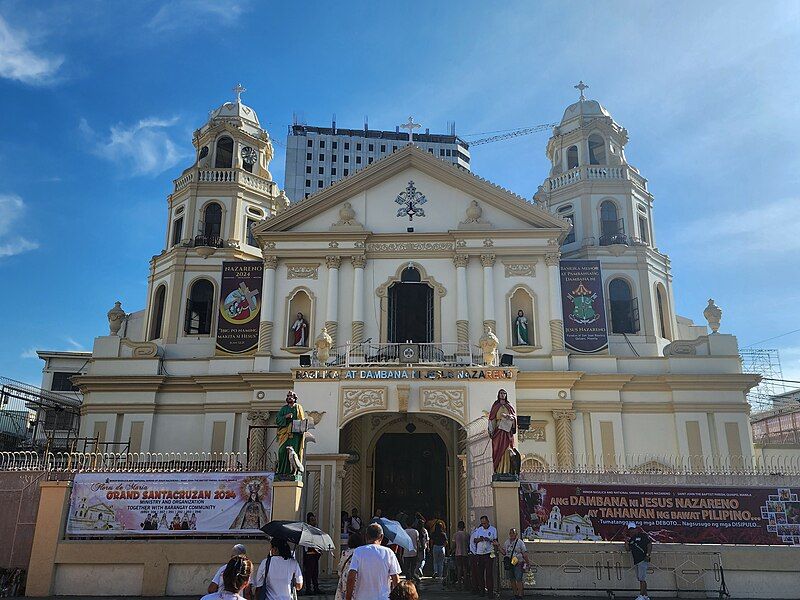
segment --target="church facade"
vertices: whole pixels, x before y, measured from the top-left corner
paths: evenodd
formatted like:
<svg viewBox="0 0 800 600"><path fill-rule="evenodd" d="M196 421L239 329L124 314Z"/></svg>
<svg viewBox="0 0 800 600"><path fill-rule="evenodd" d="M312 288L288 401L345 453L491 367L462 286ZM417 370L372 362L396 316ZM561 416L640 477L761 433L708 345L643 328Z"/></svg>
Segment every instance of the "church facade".
<svg viewBox="0 0 800 600"><path fill-rule="evenodd" d="M83 375L75 378L83 396L81 435L122 444L132 452L241 452L253 468L268 464L275 449L274 418L290 389L315 422L314 443L307 444L304 509L316 511L324 528L336 529L340 510L421 512L454 521L491 510L491 454L486 433L486 413L501 388L530 425L516 435L525 470L538 466L665 469L676 459L699 467L721 461L748 461L754 456L745 394L758 378L742 373L735 336L720 333L717 307L710 301L707 313L713 333L676 313L669 258L655 245L654 200L643 177L624 155L628 134L599 103L582 97L565 112L545 148L552 168L531 201L419 149L413 143L297 203L289 203L268 172L273 147L254 110L238 100L220 106L193 136L197 160L178 177L168 198L164 249L151 259L146 308L129 314L119 304L109 312L109 334L98 337ZM599 264L597 295L605 306L605 317L597 326L608 341L594 352L580 352L565 342L565 300L575 291L562 286L563 268L573 260Z"/></svg>

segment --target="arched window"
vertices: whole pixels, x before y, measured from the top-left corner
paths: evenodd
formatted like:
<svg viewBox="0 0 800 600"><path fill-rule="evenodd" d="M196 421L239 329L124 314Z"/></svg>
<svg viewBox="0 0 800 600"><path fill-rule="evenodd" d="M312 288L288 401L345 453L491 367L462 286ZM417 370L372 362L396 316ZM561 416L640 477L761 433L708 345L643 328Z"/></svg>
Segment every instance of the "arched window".
<svg viewBox="0 0 800 600"><path fill-rule="evenodd" d="M606 153L604 140L599 134L591 134L588 139L589 165L602 165L606 164Z"/></svg>
<svg viewBox="0 0 800 600"><path fill-rule="evenodd" d="M221 138L217 141L216 148L215 168L232 168L233 162L233 142L232 138L226 136Z"/></svg>
<svg viewBox="0 0 800 600"><path fill-rule="evenodd" d="M611 281L609 287L609 296L611 311L612 333L636 333L639 329L639 315L637 299L632 297L632 293L630 285L623 279L618 278Z"/></svg>
<svg viewBox="0 0 800 600"><path fill-rule="evenodd" d="M577 146L570 146L567 151L567 170L572 169L578 166L578 150Z"/></svg>
<svg viewBox="0 0 800 600"><path fill-rule="evenodd" d="M203 235L208 238L219 238L221 234L222 214L222 208L218 203L212 202L206 206L204 212L203 225L202 227Z"/></svg>
<svg viewBox="0 0 800 600"><path fill-rule="evenodd" d="M403 270L401 277L401 282L406 283L417 283L421 282L421 277L420 273L416 268L412 267L408 267Z"/></svg>
<svg viewBox="0 0 800 600"><path fill-rule="evenodd" d="M192 285L186 307L185 326L184 330L187 335L207 335L211 333L211 326L213 311L213 306L214 286L208 279L199 279Z"/></svg>
<svg viewBox="0 0 800 600"><path fill-rule="evenodd" d="M149 340L158 339L162 337L162 328L164 313L166 286L164 285L160 285L155 294L152 307L151 327Z"/></svg>
<svg viewBox="0 0 800 600"><path fill-rule="evenodd" d="M618 218L618 212L616 204L610 200L606 200L601 203L600 207L601 231L600 245L607 245L617 243L624 243L617 238L624 233L624 228L622 219Z"/></svg>
<svg viewBox="0 0 800 600"><path fill-rule="evenodd" d="M200 151L199 155L198 160L201 161L208 156L209 152L209 150L208 146L203 146Z"/></svg>
<svg viewBox="0 0 800 600"><path fill-rule="evenodd" d="M664 287L660 284L656 284L656 296L658 313L660 328L660 333L661 337L670 340L672 339L669 315L667 307L666 293Z"/></svg>

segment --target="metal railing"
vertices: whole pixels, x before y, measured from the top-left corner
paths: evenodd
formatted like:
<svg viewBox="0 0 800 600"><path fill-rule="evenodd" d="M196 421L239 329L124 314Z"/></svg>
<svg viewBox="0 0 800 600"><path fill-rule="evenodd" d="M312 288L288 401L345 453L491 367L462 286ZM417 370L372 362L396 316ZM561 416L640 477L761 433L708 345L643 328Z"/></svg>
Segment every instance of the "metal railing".
<svg viewBox="0 0 800 600"><path fill-rule="evenodd" d="M231 452L151 452L129 453L79 452L38 453L33 452L0 452L0 471L16 471L79 472L203 472L242 471L247 470L247 453Z"/></svg>
<svg viewBox="0 0 800 600"><path fill-rule="evenodd" d="M207 247L223 248L225 244L224 240L220 236L216 236L196 235L193 241L193 246L196 247L209 246Z"/></svg>
<svg viewBox="0 0 800 600"><path fill-rule="evenodd" d="M523 458L522 473L553 473L643 475L719 475L766 476L781 475L800 476L800 455L766 456L688 455L641 453L627 453L610 456L589 457L585 455L566 456L557 454L549 455L531 455Z"/></svg>
<svg viewBox="0 0 800 600"><path fill-rule="evenodd" d="M483 356L479 347L468 343L373 343L368 341L361 343L350 343L331 349L329 358L323 366L315 350L312 354L312 365L317 366L342 367L394 365L399 366L429 365L448 366L483 366Z"/></svg>

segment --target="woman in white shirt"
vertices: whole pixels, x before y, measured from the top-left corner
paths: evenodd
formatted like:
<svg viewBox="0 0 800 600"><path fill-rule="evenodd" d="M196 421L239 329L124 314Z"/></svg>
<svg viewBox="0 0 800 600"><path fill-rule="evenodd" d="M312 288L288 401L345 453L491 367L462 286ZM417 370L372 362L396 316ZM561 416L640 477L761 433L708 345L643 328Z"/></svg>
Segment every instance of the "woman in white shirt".
<svg viewBox="0 0 800 600"><path fill-rule="evenodd" d="M262 588L264 588L263 597L267 600L292 600L292 585L299 591L303 585L303 578L301 569L297 561L293 558L288 543L282 539L272 538L270 554L259 566L254 583L256 590L256 599L260 600L262 596Z"/></svg>
<svg viewBox="0 0 800 600"><path fill-rule="evenodd" d="M241 594L244 589L249 583L252 572L252 562L245 556L235 556L228 562L222 575L222 587L217 591L203 596L201 600L245 600Z"/></svg>

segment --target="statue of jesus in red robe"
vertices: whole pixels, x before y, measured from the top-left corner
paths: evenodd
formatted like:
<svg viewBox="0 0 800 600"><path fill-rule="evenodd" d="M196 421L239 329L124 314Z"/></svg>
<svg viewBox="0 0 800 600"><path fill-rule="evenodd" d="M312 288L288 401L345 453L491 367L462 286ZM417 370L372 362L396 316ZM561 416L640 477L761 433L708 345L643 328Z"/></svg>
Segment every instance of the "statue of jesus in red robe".
<svg viewBox="0 0 800 600"><path fill-rule="evenodd" d="M491 408L488 419L488 432L491 439L494 474L513 474L511 458L515 448L514 436L517 430L517 423L515 409L510 403L505 389L500 389L496 399Z"/></svg>

